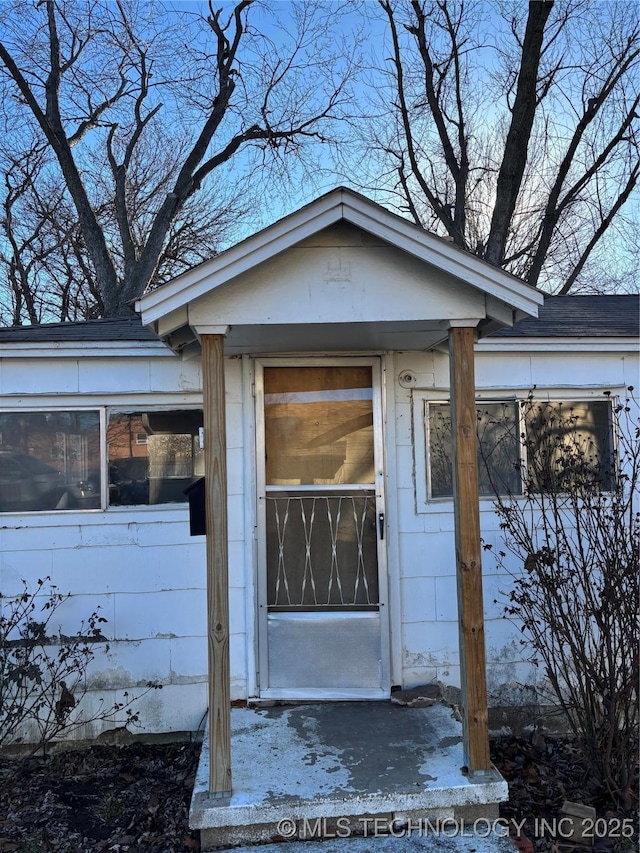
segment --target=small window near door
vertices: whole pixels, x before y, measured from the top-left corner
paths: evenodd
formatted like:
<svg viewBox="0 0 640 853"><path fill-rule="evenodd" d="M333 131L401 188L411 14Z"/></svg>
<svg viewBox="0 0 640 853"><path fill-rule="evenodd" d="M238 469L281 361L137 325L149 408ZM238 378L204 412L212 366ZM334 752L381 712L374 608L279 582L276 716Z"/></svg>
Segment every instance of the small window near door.
<svg viewBox="0 0 640 853"><path fill-rule="evenodd" d="M502 494L516 494L521 493L519 435L519 417L518 406L515 401L478 403L477 410L479 495L492 496L497 491ZM444 498L453 496L451 409L450 404L445 402L427 403L430 494L432 498Z"/></svg>
<svg viewBox="0 0 640 853"><path fill-rule="evenodd" d="M602 491L613 489L615 457L613 446L613 431L611 405L609 401L583 401L551 402L529 400L524 406L526 433L527 476L529 487L536 491L559 492L565 491L569 483L597 483Z"/></svg>
<svg viewBox="0 0 640 853"><path fill-rule="evenodd" d="M197 409L147 412L110 412L108 421L107 436L109 475L109 505L114 506L149 505L188 501L183 491L204 473L204 452L199 448L198 432L203 423L202 412Z"/></svg>

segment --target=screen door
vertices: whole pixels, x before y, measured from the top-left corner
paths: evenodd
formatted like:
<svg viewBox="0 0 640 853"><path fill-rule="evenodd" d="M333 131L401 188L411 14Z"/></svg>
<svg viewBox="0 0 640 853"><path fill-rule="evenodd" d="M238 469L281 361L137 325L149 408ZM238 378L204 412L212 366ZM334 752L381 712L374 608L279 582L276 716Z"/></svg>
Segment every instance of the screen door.
<svg viewBox="0 0 640 853"><path fill-rule="evenodd" d="M288 698L330 697L377 698L388 693L388 633L383 623L385 579L380 393L372 365L278 366L263 366L261 405L260 492L260 689L261 695Z"/></svg>

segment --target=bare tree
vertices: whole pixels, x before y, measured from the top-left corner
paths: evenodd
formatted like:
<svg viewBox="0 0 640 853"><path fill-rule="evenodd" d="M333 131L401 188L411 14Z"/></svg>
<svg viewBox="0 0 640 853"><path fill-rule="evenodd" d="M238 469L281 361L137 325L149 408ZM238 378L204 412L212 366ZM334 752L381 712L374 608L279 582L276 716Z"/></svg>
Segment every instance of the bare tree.
<svg viewBox="0 0 640 853"><path fill-rule="evenodd" d="M58 170L51 167L51 153L45 143L24 141L16 151L0 143L0 160L4 193L0 215L0 281L0 323L16 325L49 321L70 321L91 319L104 316L103 302L75 209ZM250 205L247 189L237 184L226 188L214 179L188 200L179 217L171 224L151 284L156 286L217 253L246 218ZM169 190L171 164L149 152L148 160L131 172L130 181L132 189L128 197L132 227L132 237L138 248L143 246L148 225L159 198ZM94 210L109 239L116 216L108 181L102 192L102 201L95 204ZM125 269L118 242L111 239L110 250L118 271ZM95 164L96 176L100 174L99 164Z"/></svg>
<svg viewBox="0 0 640 853"><path fill-rule="evenodd" d="M254 0L243 0L219 10L210 2L206 16L171 9L160 4L98 0L47 0L33 4L17 3L2 10L0 57L5 76L5 122L26 122L37 145L39 170L20 162L29 177L20 186L20 200L37 192L36 178L50 180L55 170L65 197L72 202L77 224L73 240L64 244L73 267L94 285L93 310L109 317L129 312L132 299L215 249L215 242L250 205L246 187L259 169L298 156L304 143L323 142L346 102L353 59L331 32L329 15L340 14L340 8L304 3L293 6L289 17L279 10L273 17ZM222 177L226 164L243 157L240 175ZM26 304L27 295L17 273L14 298ZM15 234L15 218L5 216L5 232ZM15 207L15 169L7 193ZM30 320L38 313L25 308ZM40 227L34 218L32 232Z"/></svg>
<svg viewBox="0 0 640 853"><path fill-rule="evenodd" d="M604 234L620 217L638 182L640 163L638 143L640 38L637 10L632 3L538 0L525 4L474 2L470 0L378 0L389 35L390 51L385 55L387 79L378 90L387 109L384 120L376 124L373 147L377 148L378 168L370 183L390 190L397 205L421 225L452 238L455 244L526 279L564 294L577 285Z"/></svg>
<svg viewBox="0 0 640 853"><path fill-rule="evenodd" d="M26 322L37 323L46 320L63 320L86 319L100 315L102 306L91 267L87 261L74 209L65 191L64 183L46 172L47 150L44 144L30 142L14 153L0 145L0 158L3 168L3 198L0 219L0 269L3 285L0 289L0 321L16 325Z"/></svg>

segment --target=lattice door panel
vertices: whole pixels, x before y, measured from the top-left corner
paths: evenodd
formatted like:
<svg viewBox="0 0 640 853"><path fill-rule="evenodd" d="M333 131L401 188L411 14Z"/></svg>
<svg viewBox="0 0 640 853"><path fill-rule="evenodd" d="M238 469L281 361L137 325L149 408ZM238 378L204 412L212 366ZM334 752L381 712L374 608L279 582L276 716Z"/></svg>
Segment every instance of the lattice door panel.
<svg viewBox="0 0 640 853"><path fill-rule="evenodd" d="M289 491L266 495L267 543L267 604L270 609L361 609L376 608L379 601L375 494L369 491L322 494Z"/></svg>

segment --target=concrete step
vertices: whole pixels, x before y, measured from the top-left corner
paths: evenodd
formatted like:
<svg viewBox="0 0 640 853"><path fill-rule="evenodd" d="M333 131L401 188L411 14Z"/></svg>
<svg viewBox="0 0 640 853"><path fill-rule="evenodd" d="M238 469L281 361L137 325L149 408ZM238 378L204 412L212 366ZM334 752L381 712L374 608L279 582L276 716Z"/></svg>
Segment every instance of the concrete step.
<svg viewBox="0 0 640 853"><path fill-rule="evenodd" d="M203 850L222 845L305 839L307 844L320 837L337 842L359 841L356 836L386 836L394 832L408 840L413 825L416 837L430 835L429 825L438 828L438 836L446 837L446 820L453 838L464 827L460 822L484 821L479 831L497 837L490 824L498 818L498 804L508 798L508 786L496 770L471 780L463 771L461 726L449 707L441 703L428 707L404 707L386 702L335 702L256 709L241 708L232 710L232 796L223 800L208 796L208 738L204 743L190 811L190 827L200 830Z"/></svg>

